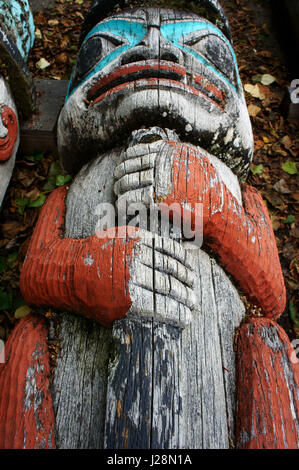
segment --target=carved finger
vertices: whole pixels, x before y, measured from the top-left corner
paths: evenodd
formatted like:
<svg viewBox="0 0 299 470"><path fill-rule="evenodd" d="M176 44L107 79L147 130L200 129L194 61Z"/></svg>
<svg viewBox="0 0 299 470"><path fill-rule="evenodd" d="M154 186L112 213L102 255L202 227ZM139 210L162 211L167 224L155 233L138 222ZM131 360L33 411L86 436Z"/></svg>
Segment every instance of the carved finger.
<svg viewBox="0 0 299 470"><path fill-rule="evenodd" d="M134 285L130 295L133 302L131 307L126 317L135 317L139 319L153 319L154 321L166 323L183 329L192 322L192 312L190 308L173 298L160 294L156 292L154 293L140 286Z"/></svg>
<svg viewBox="0 0 299 470"><path fill-rule="evenodd" d="M155 270L154 284L154 288L155 292L171 297L187 306L188 308L193 309L195 305L196 301L195 295L192 289L186 286L175 278L176 277L166 275Z"/></svg>
<svg viewBox="0 0 299 470"><path fill-rule="evenodd" d="M156 307L155 316L156 321L163 321L163 322L183 329L191 323L192 319L192 313L190 309L185 305L172 298L170 298L160 294L155 294L155 309Z"/></svg>
<svg viewBox="0 0 299 470"><path fill-rule="evenodd" d="M120 195L126 192L140 188L148 186L153 185L154 181L154 171L151 167L151 169L141 171L133 173L126 174L117 181L114 186L114 190L115 194Z"/></svg>
<svg viewBox="0 0 299 470"><path fill-rule="evenodd" d="M139 262L137 262L134 266L134 271L132 275L132 281L134 284L134 286L140 287L149 290L153 292L154 288L154 284L153 269L150 267L146 266Z"/></svg>
<svg viewBox="0 0 299 470"><path fill-rule="evenodd" d="M161 140L148 144L142 144L144 143L137 144L131 147L128 147L124 153L123 151L122 158L124 160L133 159L137 157L141 157L141 156L159 152L163 147L165 145L165 141Z"/></svg>
<svg viewBox="0 0 299 470"><path fill-rule="evenodd" d="M145 155L133 159L127 160L118 165L115 169L114 175L116 179L123 177L124 175L152 168L154 168L157 152L152 154Z"/></svg>
<svg viewBox="0 0 299 470"><path fill-rule="evenodd" d="M146 205L144 206L149 206L154 204L154 193L153 186L145 186L147 187L137 189L130 191L128 191L118 197L116 204L118 211L123 210L131 204L136 203L140 203Z"/></svg>
<svg viewBox="0 0 299 470"><path fill-rule="evenodd" d="M157 251L154 251L154 268L162 273L168 274L176 278L176 279L189 287L193 287L196 277L194 272L187 268L180 262L173 258ZM153 252L151 248L147 246L144 246L140 254L140 260L145 266L152 267L153 265Z"/></svg>
<svg viewBox="0 0 299 470"><path fill-rule="evenodd" d="M179 243L169 238L163 237L155 236L155 247L156 251L166 254L180 262L188 268L193 269L194 267L194 261L190 253L183 248Z"/></svg>

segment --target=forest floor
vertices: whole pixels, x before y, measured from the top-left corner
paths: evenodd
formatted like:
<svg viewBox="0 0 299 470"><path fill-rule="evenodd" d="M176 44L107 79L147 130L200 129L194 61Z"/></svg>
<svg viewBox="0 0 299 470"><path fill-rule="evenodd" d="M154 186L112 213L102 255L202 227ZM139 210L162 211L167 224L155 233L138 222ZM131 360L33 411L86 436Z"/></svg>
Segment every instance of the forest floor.
<svg viewBox="0 0 299 470"><path fill-rule="evenodd" d="M276 238L287 290L287 307L279 322L291 338L299 337L299 262L298 249L299 227L299 195L298 176L299 140L299 123L287 121L282 112L282 102L286 89L294 78L290 71L273 30L269 1L249 0L221 0L230 24L242 82L254 133L255 151L248 182L259 190L267 204ZM53 154L37 152L32 155L18 155L13 177L0 212L0 339L6 340L11 330L18 320L30 311L21 297L18 284L20 272L32 232L42 205L52 190L70 180L70 176L64 174ZM86 0L51 0L52 8L35 12L36 38L34 47L29 58L29 69L35 78L62 80L69 78L78 50L78 41L84 16L91 2ZM33 0L35 5L42 0Z"/></svg>

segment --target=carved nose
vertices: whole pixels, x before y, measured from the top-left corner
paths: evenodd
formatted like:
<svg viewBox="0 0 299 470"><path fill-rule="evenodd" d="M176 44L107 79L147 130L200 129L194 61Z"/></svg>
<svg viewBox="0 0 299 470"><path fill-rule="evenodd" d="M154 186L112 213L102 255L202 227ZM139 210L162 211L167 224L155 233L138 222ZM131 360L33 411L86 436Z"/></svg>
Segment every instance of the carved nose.
<svg viewBox="0 0 299 470"><path fill-rule="evenodd" d="M183 65L182 60L183 56L180 50L165 41L165 39L161 36L159 28L155 27L150 27L146 35L139 45L136 46L127 52L122 59L122 65L124 65L135 62L153 59L158 59L172 62Z"/></svg>

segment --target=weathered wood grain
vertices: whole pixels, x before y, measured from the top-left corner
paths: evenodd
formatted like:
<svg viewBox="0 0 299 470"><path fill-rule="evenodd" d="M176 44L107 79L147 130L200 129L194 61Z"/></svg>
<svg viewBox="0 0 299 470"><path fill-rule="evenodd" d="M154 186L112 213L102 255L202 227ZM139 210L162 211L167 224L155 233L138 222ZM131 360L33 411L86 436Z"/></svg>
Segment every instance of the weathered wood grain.
<svg viewBox="0 0 299 470"><path fill-rule="evenodd" d="M233 342L234 328L238 325L245 311L237 292L221 268L205 253L197 248L189 252L196 261L197 284L195 288L197 303L190 325L183 329L152 320L138 319L135 314L127 319L116 322L113 328L113 344L110 335L104 328L92 323L92 328L86 328L87 320L64 313L59 333L61 348L53 385L56 420L56 433L58 446L70 448L83 447L136 448L226 448L234 437L234 361ZM98 222L98 216L94 208L99 201L114 202L113 185L109 174L119 162L120 153L103 155L81 171L69 190L67 201L66 226L66 235L74 237L90 236ZM81 405L76 412L77 397L84 396L84 384L92 367L91 363L100 365L99 379L92 379L87 388L99 386L103 394L107 383L106 409L101 411L89 401L88 412ZM87 354L86 345L93 345L91 337L101 338L102 349L91 346L93 354ZM80 430L79 421L82 429L87 429L99 437L98 445ZM71 364L74 360L80 367L72 367L72 374L63 372L67 363ZM109 366L93 353L104 354L105 361L109 355ZM57 399L55 390L60 390L57 394L64 398ZM97 429L105 429L104 435ZM65 419L68 425L63 425Z"/></svg>
<svg viewBox="0 0 299 470"><path fill-rule="evenodd" d="M98 323L69 314L64 314L59 326L59 336L62 343L62 348L55 371L55 378L52 388L53 404L55 416L55 438L56 446L60 448L103 448L107 387L108 361L112 345L111 330L99 327Z"/></svg>
<svg viewBox="0 0 299 470"><path fill-rule="evenodd" d="M253 449L299 449L299 388L299 362L286 334L280 326L273 321L263 318L252 318L241 327L238 337L237 372L237 412L236 416L237 438L237 447Z"/></svg>

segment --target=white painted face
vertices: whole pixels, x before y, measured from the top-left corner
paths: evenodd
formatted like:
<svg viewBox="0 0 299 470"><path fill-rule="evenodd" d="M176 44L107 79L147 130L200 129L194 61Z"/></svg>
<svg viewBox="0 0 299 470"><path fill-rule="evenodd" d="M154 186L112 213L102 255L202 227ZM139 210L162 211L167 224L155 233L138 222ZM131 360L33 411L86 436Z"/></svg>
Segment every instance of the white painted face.
<svg viewBox="0 0 299 470"><path fill-rule="evenodd" d="M15 159L19 143L19 128L16 107L8 86L4 78L0 76L0 205L1 205L8 185L11 177L15 162Z"/></svg>
<svg viewBox="0 0 299 470"><path fill-rule="evenodd" d="M79 169L84 163L93 158L103 149L108 149L126 141L131 132L143 126L157 126L175 130L182 140L199 146L220 158L240 177L246 176L252 155L253 141L251 126L239 77L235 55L229 42L217 27L195 14L156 8L142 8L121 12L97 24L87 36L82 44L71 79L67 100L59 118L58 131L58 144L63 165L70 171Z"/></svg>

